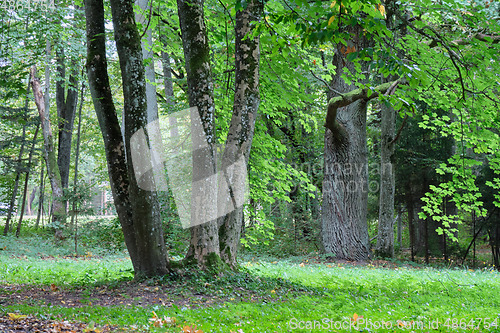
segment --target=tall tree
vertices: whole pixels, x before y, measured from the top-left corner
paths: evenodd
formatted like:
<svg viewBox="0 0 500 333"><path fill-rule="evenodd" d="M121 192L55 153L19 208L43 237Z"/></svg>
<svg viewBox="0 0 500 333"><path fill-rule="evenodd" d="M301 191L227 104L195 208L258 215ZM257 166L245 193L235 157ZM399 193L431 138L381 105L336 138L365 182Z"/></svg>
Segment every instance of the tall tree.
<svg viewBox="0 0 500 333"><path fill-rule="evenodd" d="M138 186L138 178L134 171L133 159L131 150L134 149L134 160L147 164L150 158L147 154L149 147L131 147L130 138L140 130L147 131L147 111L143 60L140 39L134 17L133 0L112 0L111 2L115 39L120 60L124 100L124 112L125 128L123 137L113 101L107 71L106 47L104 23L104 8L102 0L86 0L85 6L87 33L87 70L91 94L103 137L111 186L115 204L125 238L126 243L133 265L136 277L162 275L167 272L168 260L164 242L157 196L155 192L142 189ZM153 183L152 174L146 173L142 177Z"/></svg>
<svg viewBox="0 0 500 333"><path fill-rule="evenodd" d="M323 204L322 229L323 245L326 253L332 253L337 259L362 260L369 259L369 241L367 223L368 177L368 166L366 130L367 99L359 99L350 104L333 110L330 100L326 119L323 194ZM352 39L349 43L349 49L342 45L338 45L333 61L337 71L330 85L341 94L347 94L357 87L345 81L342 77L345 69L354 75L357 70L352 62L347 59L348 49L361 50L370 46L370 41L363 32L363 26L356 25L349 28ZM365 62L362 69L368 69Z"/></svg>
<svg viewBox="0 0 500 333"><path fill-rule="evenodd" d="M178 12L182 38L187 76L189 105L197 115L192 115L193 167L193 181L191 203L191 223L196 224L190 228L191 239L186 258L186 262L193 262L203 268L217 268L221 264L219 246L218 227L216 218L217 208L216 167L215 134L213 85L211 73L210 54L210 49L206 27L203 0L177 0ZM201 124L194 121L198 116ZM211 220L205 222L207 218Z"/></svg>
<svg viewBox="0 0 500 333"><path fill-rule="evenodd" d="M57 162L61 177L61 184L64 189L68 188L70 168L72 140L73 130L78 98L78 70L76 61L72 61L68 80L66 80L66 64L67 60L65 57L64 49L61 49L56 52L57 58L57 65L58 79L56 82L56 100L59 132L58 139Z"/></svg>
<svg viewBox="0 0 500 333"><path fill-rule="evenodd" d="M222 158L222 168L220 175L230 188L230 195L219 195L219 207L223 206L223 212L230 211L219 219L219 237L221 256L224 262L231 267L236 267L236 260L237 250L240 240L242 225L244 220L242 203L236 203L237 199L241 199L245 187L246 169L248 162L254 134L256 118L260 102L259 81L259 62L260 58L259 37L254 35L255 22L259 22L263 7L263 0L250 0L245 7L236 12L235 37L235 63L236 67L235 78L235 90L233 112L224 151Z"/></svg>

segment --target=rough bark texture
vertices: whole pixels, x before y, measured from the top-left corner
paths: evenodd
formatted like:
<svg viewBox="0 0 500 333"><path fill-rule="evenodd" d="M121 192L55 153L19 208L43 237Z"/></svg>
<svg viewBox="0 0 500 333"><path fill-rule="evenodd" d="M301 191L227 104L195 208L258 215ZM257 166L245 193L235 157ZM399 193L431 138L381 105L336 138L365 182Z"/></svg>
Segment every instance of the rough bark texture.
<svg viewBox="0 0 500 333"><path fill-rule="evenodd" d="M259 37L251 38L247 37L253 32L254 25L250 22L259 21L263 3L259 0L252 0L247 3L247 7L238 11L236 15L235 36L235 91L233 113L222 159L222 168L220 174L230 188L230 199L225 195L219 195L219 205L225 211L232 211L219 219L219 237L221 256L222 260L231 267L236 267L236 256L241 234L243 219L243 205L237 205L234 196L236 191L241 192L245 186L246 168L237 167L229 168L237 164L237 161L243 158L247 166L253 138L257 113L260 102L259 83L259 62L260 58Z"/></svg>
<svg viewBox="0 0 500 333"><path fill-rule="evenodd" d="M58 150L57 163L60 171L61 181L63 188L68 188L71 156L71 149L72 137L78 97L78 92L77 88L78 82L78 70L76 69L77 63L72 64L73 68L67 84L65 83L66 67L64 55L64 50L57 51L57 70L60 77L56 84L56 100L57 108L59 133L58 138Z"/></svg>
<svg viewBox="0 0 500 333"><path fill-rule="evenodd" d="M325 153L323 191L322 238L324 251L333 255L338 259L357 260L364 260L369 258L369 242L367 225L368 167L366 139L366 109L368 100L379 96L395 85L398 81L388 82L372 88L370 96L367 89L354 89L344 83L339 74L337 74L332 83L336 90L342 92L352 90L339 96L331 98L328 105L325 127ZM337 54L334 61L337 66L337 72L342 74L342 66L352 67L341 55Z"/></svg>
<svg viewBox="0 0 500 333"><path fill-rule="evenodd" d="M63 196L63 190L61 178L57 162L56 153L54 148L53 137L49 115L45 108L44 96L42 92L40 81L36 76L36 68L34 65L31 69L31 83L34 95L35 103L39 113L43 137L44 139L44 157L47 167L48 175L51 185L53 201L52 203L53 221L57 228L60 228L65 222L65 209L62 198Z"/></svg>
<svg viewBox="0 0 500 333"><path fill-rule="evenodd" d="M85 5L87 21L87 39L88 47L87 60L89 84L96 112L103 136L114 201L134 268L136 277L161 275L167 273L167 260L156 194L139 188L134 172L130 150L130 138L138 129L145 128L147 121L144 71L142 64L142 53L131 1L111 1L115 37L120 61L124 94L125 132L127 157L118 119L112 98L107 71L105 47L104 12L102 0L87 0ZM149 147L140 147L147 151Z"/></svg>
<svg viewBox="0 0 500 333"><path fill-rule="evenodd" d="M357 260L366 260L369 256L369 241L367 223L368 173L366 131L367 92L359 89L349 93L357 87L345 83L341 77L344 67L354 73L354 65L347 61L343 47L339 45L333 61L337 73L333 79L331 86L345 95L332 98L329 102L326 120L323 193L322 226L322 236L324 251L338 259ZM351 27L352 41L356 51L363 49L369 43L364 36L361 27Z"/></svg>
<svg viewBox="0 0 500 333"><path fill-rule="evenodd" d="M158 118L158 111L155 82L156 82L154 61L153 57L154 55L151 49L153 45L152 30L148 23L149 18L145 16L150 13L151 6L148 0L137 0L136 3L142 11L134 15L137 22L141 23L144 30L146 26L148 27L141 42L141 47L143 60L148 62L145 68L146 86L147 109L148 117L148 122L152 122Z"/></svg>
<svg viewBox="0 0 500 333"><path fill-rule="evenodd" d="M216 199L216 176L214 114L213 84L211 76L210 59L210 52L204 16L204 0L178 0L177 4L182 37L187 76L189 106L197 108L202 128L197 128L196 122L192 120L193 162L193 179L191 217L192 224L204 219L200 215L216 217L217 204ZM216 218L208 222L191 227L191 241L186 257L186 262L196 263L201 269L218 269L220 265L219 238Z"/></svg>
<svg viewBox="0 0 500 333"><path fill-rule="evenodd" d="M392 258L394 255L394 205L395 183L395 177L393 169L394 149L394 142L396 118L396 111L390 106L382 104L381 117L381 129L380 152L381 159L380 170L379 218L377 243L375 253L379 257Z"/></svg>

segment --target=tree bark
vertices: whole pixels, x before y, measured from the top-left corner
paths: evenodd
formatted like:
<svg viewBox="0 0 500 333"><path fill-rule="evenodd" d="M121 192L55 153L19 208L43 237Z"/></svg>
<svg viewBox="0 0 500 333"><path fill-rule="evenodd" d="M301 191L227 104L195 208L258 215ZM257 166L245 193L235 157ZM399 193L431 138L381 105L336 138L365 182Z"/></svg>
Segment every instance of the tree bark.
<svg viewBox="0 0 500 333"><path fill-rule="evenodd" d="M395 184L395 177L393 169L394 151L394 142L396 118L396 111L389 105L382 103L381 118L380 162L380 183L379 206L378 234L375 255L385 258L392 258L394 255L394 206Z"/></svg>
<svg viewBox="0 0 500 333"><path fill-rule="evenodd" d="M61 178L57 162L56 153L54 147L53 138L48 110L44 109L46 104L43 96L39 79L36 76L36 68L34 65L31 69L31 85L33 90L35 102L39 113L41 126L44 142L44 158L46 162L48 175L51 185L53 201L52 204L52 220L57 233L60 232L60 228L64 226L65 222L65 209L62 198L63 196L63 190Z"/></svg>
<svg viewBox="0 0 500 333"><path fill-rule="evenodd" d="M135 15L136 22L142 23L143 29L147 29L145 35L141 41L141 49L143 61L148 61L145 67L146 87L147 111L149 123L158 119L158 108L156 96L156 90L155 83L156 79L154 61L154 54L151 49L153 46L152 30L148 22L148 18L143 14L150 13L151 7L149 0L136 0L136 4L140 9L140 13L136 12Z"/></svg>
<svg viewBox="0 0 500 333"><path fill-rule="evenodd" d="M217 221L217 201L215 145L213 83L211 77L210 52L204 14L204 0L177 0L178 12L183 44L187 77L189 104L197 115L192 115L192 119L193 167L193 181L191 201L191 239L185 260L186 263L195 263L200 269L218 270L221 264ZM196 117L199 116L201 124L196 124Z"/></svg>
<svg viewBox="0 0 500 333"><path fill-rule="evenodd" d="M43 162L40 168L41 169L40 174L40 188L38 204L37 218L36 220L35 229L39 228L41 218L42 218L45 188L44 179L44 172L45 168L43 164Z"/></svg>
<svg viewBox="0 0 500 333"><path fill-rule="evenodd" d="M15 203L17 195L21 173L21 169L22 157L24 153L24 149L26 137L26 129L27 125L23 124L22 141L18 157L18 161L15 180L14 181L14 185L8 209L5 226L4 225L3 235L6 236L10 230L10 223L15 207Z"/></svg>
<svg viewBox="0 0 500 333"><path fill-rule="evenodd" d="M64 50L57 51L57 70L60 77L56 84L56 100L57 108L59 133L58 138L58 148L57 163L60 171L62 188L68 189L71 157L72 137L78 98L78 75L77 64L73 63L68 82L68 87L66 90L66 68Z"/></svg>
<svg viewBox="0 0 500 333"><path fill-rule="evenodd" d="M328 254L332 254L336 259L355 260L366 260L369 256L369 242L367 222L368 179L368 171L366 125L367 99L376 97L391 87L383 84L370 93L367 89L358 89L353 85L349 85L341 78L344 68L348 69L351 73L355 73L354 65L347 60L344 46L339 45L333 61L336 68L336 74L333 78L331 85L337 91L341 91L342 95L331 98L329 102L326 119L323 194L322 237L324 251ZM357 52L370 44L360 26L349 28L352 36L351 45ZM362 69L366 71L366 64L362 64Z"/></svg>
<svg viewBox="0 0 500 333"><path fill-rule="evenodd" d="M16 201L21 172L22 158L23 157L26 138L26 131L27 125L25 122L23 125L21 146L18 157L16 172L16 176L15 178L13 191L8 209L6 221L3 232L4 236L6 236L10 229L10 223L15 205L15 199ZM29 99L28 95L30 82L28 82L26 98L25 97L24 113L26 117L28 113ZM28 80L31 81L31 75Z"/></svg>
<svg viewBox="0 0 500 333"><path fill-rule="evenodd" d="M85 6L87 21L87 69L91 94L103 137L113 197L135 273L137 278L166 274L168 260L163 237L156 193L139 188L134 169L130 144L130 139L139 129L146 130L147 114L144 73L140 41L134 17L133 2L129 0L112 0L111 5L116 43L121 66L124 100L125 126L125 143L123 139L111 92L107 70L104 21L104 9L102 0L87 0ZM135 156L144 162L149 160L144 154L148 147L136 147ZM152 177L147 174L143 177Z"/></svg>
<svg viewBox="0 0 500 333"><path fill-rule="evenodd" d="M368 168L366 137L366 109L368 100L386 92L396 81L382 84L372 89L370 93L365 89L356 89L344 83L340 76L343 66L347 66L352 72L352 66L338 53L333 61L337 66L337 73L332 82L337 91L353 90L347 93L331 98L328 105L325 127L325 151L323 193L322 240L325 253L331 254L338 259L355 260L366 260L369 256L369 241L367 224ZM361 41L357 47L362 47L365 42Z"/></svg>
<svg viewBox="0 0 500 333"><path fill-rule="evenodd" d="M38 134L40 126L40 123L38 123L33 138L31 148L29 154L28 162L24 185L23 196L20 214L17 227L16 230L16 237L19 237L21 228L22 221L24 216L24 213L26 202L28 186L29 176L31 172L31 168L32 160L36 144L36 141Z"/></svg>
<svg viewBox="0 0 500 333"><path fill-rule="evenodd" d="M236 14L235 35L235 91L233 113L222 159L222 168L219 174L220 178L219 184L226 184L229 188L229 196L225 193L227 186L219 186L218 201L219 209L219 233L220 251L222 260L231 267L235 268L237 264L236 260L238 247L240 240L242 226L244 222L243 209L246 173L255 127L256 118L260 102L259 81L260 41L258 36L251 38L255 26L254 22L259 22L263 4L261 0L250 0L247 4L246 8L238 10Z"/></svg>

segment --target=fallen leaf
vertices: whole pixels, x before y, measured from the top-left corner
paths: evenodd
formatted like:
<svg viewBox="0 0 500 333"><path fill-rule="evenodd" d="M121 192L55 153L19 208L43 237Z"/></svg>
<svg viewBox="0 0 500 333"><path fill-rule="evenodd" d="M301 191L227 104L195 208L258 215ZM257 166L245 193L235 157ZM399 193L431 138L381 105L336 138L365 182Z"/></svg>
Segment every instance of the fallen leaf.
<svg viewBox="0 0 500 333"><path fill-rule="evenodd" d="M25 315L12 313L8 313L9 319L16 321L21 319L25 319L27 316Z"/></svg>

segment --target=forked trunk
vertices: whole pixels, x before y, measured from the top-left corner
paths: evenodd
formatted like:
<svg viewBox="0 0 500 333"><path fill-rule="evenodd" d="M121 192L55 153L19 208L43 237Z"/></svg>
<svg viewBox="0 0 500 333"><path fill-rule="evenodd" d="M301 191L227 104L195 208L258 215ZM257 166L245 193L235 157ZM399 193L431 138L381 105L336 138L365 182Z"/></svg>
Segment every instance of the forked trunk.
<svg viewBox="0 0 500 333"><path fill-rule="evenodd" d="M122 76L124 99L125 127L125 143L123 138L110 89L107 67L105 44L104 9L102 0L87 0L85 6L87 21L87 41L88 45L87 66L89 85L104 141L111 186L115 204L125 238L126 243L133 265L136 277L146 277L166 274L168 260L163 237L157 197L155 192L140 188L138 181L142 183L154 183L151 173L143 174L141 180L134 172L134 161L143 163L148 170L152 168L147 157L149 146L131 147L130 138L140 130L146 130L147 116L144 72L140 40L135 22L132 0L117 0L111 1L114 29Z"/></svg>
<svg viewBox="0 0 500 333"><path fill-rule="evenodd" d="M236 37L235 48L235 62L236 66L235 81L235 91L233 113L222 159L222 167L219 173L219 192L218 197L219 217L219 237L221 256L222 260L231 267L236 267L236 261L237 249L240 241L242 226L244 222L243 208L246 182L247 166L253 138L257 113L260 102L259 83L259 62L260 58L259 37L249 38L253 32L254 25L250 22L259 21L263 3L259 0L251 0L244 9L239 10L236 14L236 20L235 33Z"/></svg>
<svg viewBox="0 0 500 333"><path fill-rule="evenodd" d="M204 0L178 0L177 5L182 37L187 76L189 104L192 112L198 112L191 116L192 126L193 158L191 198L191 239L185 262L194 264L202 269L219 270L221 264L217 223L217 188L215 144L213 83L211 77L210 52L204 14Z"/></svg>

